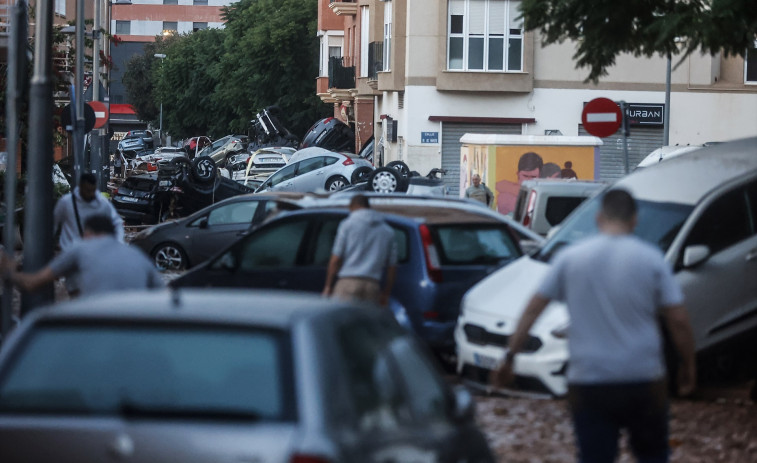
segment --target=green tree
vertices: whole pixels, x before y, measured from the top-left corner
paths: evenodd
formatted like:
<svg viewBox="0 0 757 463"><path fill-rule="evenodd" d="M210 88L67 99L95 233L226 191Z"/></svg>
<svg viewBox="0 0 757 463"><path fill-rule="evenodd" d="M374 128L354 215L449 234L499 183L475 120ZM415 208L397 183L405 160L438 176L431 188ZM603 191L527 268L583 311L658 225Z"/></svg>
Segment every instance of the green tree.
<svg viewBox="0 0 757 463"><path fill-rule="evenodd" d="M316 80L318 73L317 0L242 0L225 9L226 37L222 60L218 96L223 105L229 107L235 116L230 125L233 131L246 131L253 116L260 110L272 104L282 108L283 122L295 135L302 136L312 123L328 111L316 95Z"/></svg>
<svg viewBox="0 0 757 463"><path fill-rule="evenodd" d="M578 67L588 67L590 71L587 79L596 82L615 62L615 57L622 53L630 53L635 56L672 55L682 54L682 59L698 49L713 54L720 51L732 55L744 55L748 47L752 47L757 36L757 8L753 0L523 0L522 9L526 30L541 30L543 45L551 44L569 40L577 42L577 50L574 56Z"/></svg>

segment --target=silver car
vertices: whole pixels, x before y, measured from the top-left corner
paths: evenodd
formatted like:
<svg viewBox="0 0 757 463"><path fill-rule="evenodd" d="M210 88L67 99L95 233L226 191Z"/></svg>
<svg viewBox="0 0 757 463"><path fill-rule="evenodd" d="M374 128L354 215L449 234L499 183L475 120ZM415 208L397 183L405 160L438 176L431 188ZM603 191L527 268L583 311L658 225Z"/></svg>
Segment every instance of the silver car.
<svg viewBox="0 0 757 463"><path fill-rule="evenodd" d="M350 185L355 171L360 168L372 170L373 167L370 162L355 155L339 153L316 147L311 147L296 152L291 158L288 164L274 173L255 192L272 191L288 191L311 192L320 190L333 191L338 191Z"/></svg>
<svg viewBox="0 0 757 463"><path fill-rule="evenodd" d="M268 292L198 290L115 293L78 300L27 315L0 352L0 450L3 462L202 462L279 462L494 461L485 439L473 422L473 399L465 389L450 390L417 342L393 320L387 311L335 302L318 297Z"/></svg>

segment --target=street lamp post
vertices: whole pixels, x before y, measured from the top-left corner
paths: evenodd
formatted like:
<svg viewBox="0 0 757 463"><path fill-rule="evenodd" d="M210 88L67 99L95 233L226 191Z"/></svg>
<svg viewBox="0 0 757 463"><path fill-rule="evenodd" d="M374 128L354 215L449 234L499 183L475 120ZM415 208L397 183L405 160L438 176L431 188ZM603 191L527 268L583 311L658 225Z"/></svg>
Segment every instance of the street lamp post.
<svg viewBox="0 0 757 463"><path fill-rule="evenodd" d="M159 137L161 145L161 147L163 143L162 136L162 131L163 111L163 107L162 96L161 98L160 106L159 127ZM161 60L161 78L162 76L163 61L166 57L166 55L161 53L157 53L153 56Z"/></svg>

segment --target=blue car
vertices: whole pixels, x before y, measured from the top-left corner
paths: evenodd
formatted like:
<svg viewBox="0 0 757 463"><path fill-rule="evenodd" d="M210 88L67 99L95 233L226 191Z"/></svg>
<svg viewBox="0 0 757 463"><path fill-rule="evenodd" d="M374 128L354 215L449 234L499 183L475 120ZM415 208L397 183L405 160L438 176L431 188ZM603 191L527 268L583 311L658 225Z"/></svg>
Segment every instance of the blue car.
<svg viewBox="0 0 757 463"><path fill-rule="evenodd" d="M454 206L444 207L444 201L435 201L434 205L410 201L373 205L374 209L384 212L387 222L395 231L399 261L390 304L397 320L415 333L439 354L454 354L453 332L458 315L462 296L474 284L495 270L521 256L518 230L502 217L483 208ZM302 209L285 214L252 231L214 257L173 281L172 286L267 288L320 292L324 285L327 266L338 225L349 213L345 206Z"/></svg>

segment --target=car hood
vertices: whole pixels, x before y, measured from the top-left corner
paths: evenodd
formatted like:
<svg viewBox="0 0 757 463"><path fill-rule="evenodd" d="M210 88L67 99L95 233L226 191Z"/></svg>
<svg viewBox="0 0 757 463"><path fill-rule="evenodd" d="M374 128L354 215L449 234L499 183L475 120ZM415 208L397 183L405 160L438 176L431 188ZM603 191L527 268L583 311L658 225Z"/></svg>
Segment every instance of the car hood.
<svg viewBox="0 0 757 463"><path fill-rule="evenodd" d="M209 421L104 418L56 417L16 417L7 415L0 419L0 446L3 450L4 462L58 461L65 462L88 461L95 456L97 460L106 461L106 453L114 459L135 463L165 461L180 461L186 463L213 461L287 461L295 440L296 426L287 424Z"/></svg>
<svg viewBox="0 0 757 463"><path fill-rule="evenodd" d="M462 304L462 309L466 318L473 316L478 313L512 323L511 326L519 320L523 311L549 269L550 265L536 260L528 256L524 256L493 273L475 285L465 294ZM563 303L554 302L549 304L534 325L534 329L548 328L549 329L566 324L568 320L567 310Z"/></svg>

